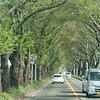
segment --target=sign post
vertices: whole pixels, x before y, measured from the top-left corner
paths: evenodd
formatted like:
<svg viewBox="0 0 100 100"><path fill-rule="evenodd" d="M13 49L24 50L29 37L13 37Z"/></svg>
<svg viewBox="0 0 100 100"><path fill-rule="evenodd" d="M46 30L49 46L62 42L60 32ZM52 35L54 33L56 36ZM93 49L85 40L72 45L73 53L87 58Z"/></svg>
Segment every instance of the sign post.
<svg viewBox="0 0 100 100"><path fill-rule="evenodd" d="M37 79L37 54L32 54L30 57L32 65L31 71L32 73L31 78L32 76L32 80L33 78L34 77L35 82ZM34 72L34 76L33 75L33 71Z"/></svg>
<svg viewBox="0 0 100 100"><path fill-rule="evenodd" d="M33 63L35 66L35 82L37 79L37 62L35 58L33 61Z"/></svg>

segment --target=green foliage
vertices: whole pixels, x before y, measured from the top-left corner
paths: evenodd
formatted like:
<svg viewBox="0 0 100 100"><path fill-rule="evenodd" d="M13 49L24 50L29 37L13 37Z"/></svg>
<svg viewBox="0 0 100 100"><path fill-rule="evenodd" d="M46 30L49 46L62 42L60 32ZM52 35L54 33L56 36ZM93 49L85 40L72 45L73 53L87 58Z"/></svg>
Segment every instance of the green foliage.
<svg viewBox="0 0 100 100"><path fill-rule="evenodd" d="M90 23L92 26L93 24L90 17L90 14L97 23L100 21L100 1L98 0L69 0L64 4L61 6L54 8L46 10L45 8L52 7L60 3L65 0L38 0L34 1L30 0L22 0L20 4L9 14L5 20L1 16L8 11L13 7L14 7L18 0L4 0L4 2L2 2L6 5L0 6L0 55L6 53L12 52L17 45L18 44L20 44L20 53L22 54L22 58L24 58L27 53L27 49L31 49L31 53L40 55L39 62L41 66L45 65L46 66L49 62L50 68L51 66L53 70L58 70L61 64L68 65L69 67L68 63L73 63L71 58L71 54L70 49L71 51L72 43L74 42L81 48L86 46L84 39L81 33L82 32L86 33L93 42L95 41L90 34L92 32L88 32L88 30L83 31L85 29L84 25L81 24L84 23ZM16 94L17 90L13 89L10 90L11 94L17 95L14 97L16 97L20 94L22 95L24 90L20 86L21 90L21 91L17 93ZM77 47L75 45L73 48L74 53L76 54L79 52ZM21 33L18 29L19 29L22 28L22 29ZM18 33L19 34L21 35L19 37ZM78 45L79 44L83 44L82 45ZM27 89L29 89L28 86ZM16 92L11 92L14 91Z"/></svg>
<svg viewBox="0 0 100 100"><path fill-rule="evenodd" d="M13 31L5 27L2 27L0 24L0 54L6 54L12 52L17 45L17 43L18 37L13 34L15 33L11 32Z"/></svg>
<svg viewBox="0 0 100 100"><path fill-rule="evenodd" d="M40 63L41 67L42 66L48 63L48 56L45 54L43 54L39 63Z"/></svg>
<svg viewBox="0 0 100 100"><path fill-rule="evenodd" d="M0 100L13 100L13 98L7 93L4 93L0 94Z"/></svg>
<svg viewBox="0 0 100 100"><path fill-rule="evenodd" d="M27 54L27 49L32 48L30 49L34 50L34 40L33 40L30 32L26 33L25 32L22 36L21 34L19 41L17 42L21 44L20 45L21 51L20 52L22 56L22 58L25 58L26 52Z"/></svg>

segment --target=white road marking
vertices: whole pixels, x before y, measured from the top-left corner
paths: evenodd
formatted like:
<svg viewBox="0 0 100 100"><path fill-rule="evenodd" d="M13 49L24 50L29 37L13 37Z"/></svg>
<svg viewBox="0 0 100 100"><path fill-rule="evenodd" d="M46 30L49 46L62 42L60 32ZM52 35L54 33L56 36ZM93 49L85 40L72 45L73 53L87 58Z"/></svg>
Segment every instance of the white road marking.
<svg viewBox="0 0 100 100"><path fill-rule="evenodd" d="M49 83L43 86L43 87L36 91L35 92L32 96L33 97L38 93L44 89L42 88L45 88L50 82Z"/></svg>

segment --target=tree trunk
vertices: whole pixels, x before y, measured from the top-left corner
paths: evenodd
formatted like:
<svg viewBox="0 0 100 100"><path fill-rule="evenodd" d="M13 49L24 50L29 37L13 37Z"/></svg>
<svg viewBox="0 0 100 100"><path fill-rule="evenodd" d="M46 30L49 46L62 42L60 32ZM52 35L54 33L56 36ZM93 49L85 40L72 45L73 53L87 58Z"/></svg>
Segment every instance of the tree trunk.
<svg viewBox="0 0 100 100"><path fill-rule="evenodd" d="M37 68L37 80L41 80L41 69L39 65Z"/></svg>
<svg viewBox="0 0 100 100"><path fill-rule="evenodd" d="M30 52L29 48L28 48L26 57L25 62L24 75L24 85L29 84L27 83L31 83L31 76L30 63Z"/></svg>
<svg viewBox="0 0 100 100"><path fill-rule="evenodd" d="M12 55L11 53L11 57L10 57L12 65L11 64L10 75L10 80L11 78L10 82L12 87L15 86L17 89L18 87L18 70L19 66L18 62L19 64L18 59L18 55L17 51L14 51Z"/></svg>
<svg viewBox="0 0 100 100"><path fill-rule="evenodd" d="M42 67L41 70L41 77L44 78L47 76L47 67Z"/></svg>
<svg viewBox="0 0 100 100"><path fill-rule="evenodd" d="M11 81L10 79L11 85L12 86L16 86L14 87L18 88L18 84L24 85L23 84L23 64L20 52L20 45L15 49L17 50L13 52L10 57L11 63L12 63L10 73L10 77Z"/></svg>
<svg viewBox="0 0 100 100"><path fill-rule="evenodd" d="M21 57L19 59L19 65L18 78L18 84L23 85L23 71L24 63Z"/></svg>
<svg viewBox="0 0 100 100"><path fill-rule="evenodd" d="M0 69L0 94L2 92L2 88L1 77L1 73L2 73Z"/></svg>
<svg viewBox="0 0 100 100"><path fill-rule="evenodd" d="M1 55L1 69L3 70L1 75L2 89L3 92L8 90L10 86L10 72L9 74L10 68L8 66L8 62L9 56L5 54L6 55Z"/></svg>

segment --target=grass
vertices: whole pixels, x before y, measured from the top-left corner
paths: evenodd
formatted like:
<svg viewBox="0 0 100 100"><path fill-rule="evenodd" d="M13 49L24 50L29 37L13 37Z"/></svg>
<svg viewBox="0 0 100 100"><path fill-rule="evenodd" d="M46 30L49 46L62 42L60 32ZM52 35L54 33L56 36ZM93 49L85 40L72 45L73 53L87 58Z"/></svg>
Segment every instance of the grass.
<svg viewBox="0 0 100 100"><path fill-rule="evenodd" d="M72 77L77 79L81 81L83 80L82 77L76 75L72 75Z"/></svg>
<svg viewBox="0 0 100 100"><path fill-rule="evenodd" d="M40 81L34 81L33 84L29 84L24 87L23 86L19 86L19 88L17 89L14 87L10 88L8 92L6 92L0 93L0 100L17 100L23 96L24 96L24 94L34 89L35 89L45 83L51 79L49 78L45 78L47 79L43 79Z"/></svg>

